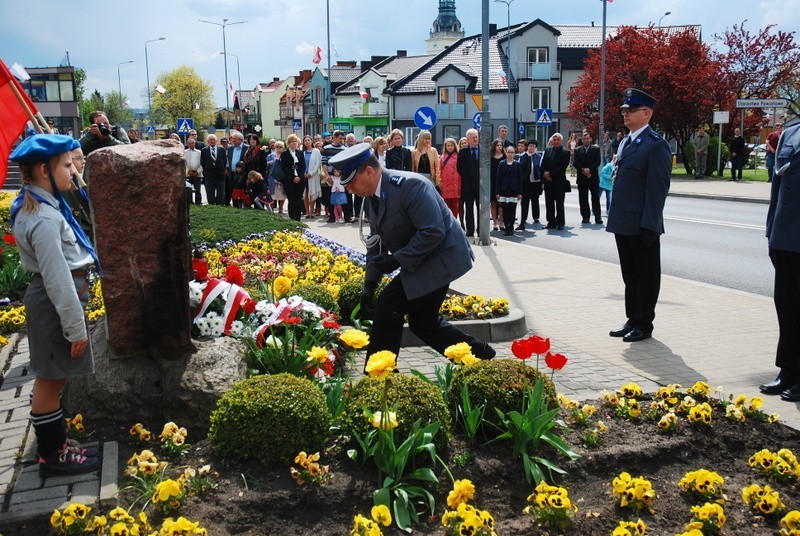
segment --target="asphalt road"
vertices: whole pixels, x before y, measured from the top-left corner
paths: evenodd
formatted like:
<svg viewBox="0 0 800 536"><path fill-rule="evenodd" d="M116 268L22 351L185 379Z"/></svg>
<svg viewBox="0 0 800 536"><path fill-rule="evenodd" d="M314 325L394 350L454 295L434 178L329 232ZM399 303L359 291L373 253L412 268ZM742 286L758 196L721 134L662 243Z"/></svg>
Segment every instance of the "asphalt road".
<svg viewBox="0 0 800 536"><path fill-rule="evenodd" d="M665 209L666 234L662 238L662 270L664 274L761 295L772 296L774 272L768 257L765 234L766 204L694 198L668 197ZM582 225L577 200L577 194L574 188L566 197L566 227L563 231L532 229L530 223L524 232L511 239L525 244L614 263L618 263L614 237L600 225ZM493 239L508 239L498 232L492 232ZM541 197L542 217L544 223L544 201ZM605 211L605 200L601 203Z"/></svg>

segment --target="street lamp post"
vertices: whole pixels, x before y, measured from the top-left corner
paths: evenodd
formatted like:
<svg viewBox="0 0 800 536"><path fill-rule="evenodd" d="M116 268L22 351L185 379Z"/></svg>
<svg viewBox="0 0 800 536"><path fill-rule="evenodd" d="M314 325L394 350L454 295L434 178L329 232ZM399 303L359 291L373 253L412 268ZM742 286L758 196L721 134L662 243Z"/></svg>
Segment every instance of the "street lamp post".
<svg viewBox="0 0 800 536"><path fill-rule="evenodd" d="M120 66L124 64L127 64L134 63L134 60L129 60L127 61L118 63L118 69L117 67L118 73L118 86L120 97L122 97L121 83Z"/></svg>
<svg viewBox="0 0 800 536"><path fill-rule="evenodd" d="M147 48L147 44L151 42L159 41L163 41L167 38L163 37L158 38L145 41L145 52L146 68L147 86L148 108L148 125L152 127L152 117L151 94L151 89L149 79L149 65Z"/></svg>
<svg viewBox="0 0 800 536"><path fill-rule="evenodd" d="M225 30L227 26L245 23L249 21L240 21L229 23L227 18L224 18L221 24L216 22L199 19L200 22L216 25L222 27L223 39L223 50L225 77L226 114L226 133L229 133L230 129L229 98L229 87L227 65L227 59L226 34Z"/></svg>
<svg viewBox="0 0 800 536"><path fill-rule="evenodd" d="M503 3L507 5L507 52L508 64L507 83L508 105L508 113L510 120L510 125L512 136L518 137L516 133L515 118L512 109L511 89L510 85L511 81L511 66L512 62L511 53L510 17L510 5L515 0L495 0L495 2Z"/></svg>
<svg viewBox="0 0 800 536"><path fill-rule="evenodd" d="M671 14L671 11L667 11L659 18L657 27L661 27L661 21L667 16Z"/></svg>

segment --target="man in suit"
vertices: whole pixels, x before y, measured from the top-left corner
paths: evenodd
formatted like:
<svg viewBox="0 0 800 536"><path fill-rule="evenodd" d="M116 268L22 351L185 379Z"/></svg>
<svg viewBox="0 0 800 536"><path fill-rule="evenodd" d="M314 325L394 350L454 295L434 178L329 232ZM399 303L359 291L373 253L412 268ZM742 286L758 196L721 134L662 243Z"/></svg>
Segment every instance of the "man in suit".
<svg viewBox="0 0 800 536"><path fill-rule="evenodd" d="M745 163L745 150L746 146L744 137L742 136L740 128L736 127L734 131L734 136L731 138L729 147L731 160L731 172L732 176L731 181L742 180L742 170Z"/></svg>
<svg viewBox="0 0 800 536"><path fill-rule="evenodd" d="M461 198L464 205L464 214L466 230L466 236L473 237L476 231L476 212L480 218L479 203L480 177L479 159L480 155L478 130L469 128L466 133L467 146L459 150L457 165L457 170L461 178Z"/></svg>
<svg viewBox="0 0 800 536"><path fill-rule="evenodd" d="M217 144L217 138L213 133L207 137L207 145L201 152L201 166L203 170L203 176L205 184L207 203L211 205L220 205L224 204L225 198L225 175L227 158L225 151L220 148Z"/></svg>
<svg viewBox="0 0 800 536"><path fill-rule="evenodd" d="M234 176L238 162L244 158L247 148L244 144L244 136L240 131L232 130L230 136L231 143L226 150L226 159L224 203L226 205L231 205L234 182Z"/></svg>
<svg viewBox="0 0 800 536"><path fill-rule="evenodd" d="M522 168L523 184L520 225L515 229L520 230L525 230L529 207L530 206L534 223L539 223L540 214L539 199L542 192L541 171L541 162L542 154L537 151L538 147L538 142L534 140L527 145L527 151L523 153L520 159Z"/></svg>
<svg viewBox="0 0 800 536"><path fill-rule="evenodd" d="M449 346L462 342L469 343L476 358L491 359L496 353L487 343L466 334L442 318L439 312L450 283L471 269L474 257L470 246L458 222L428 179L416 173L396 170L383 170L369 143L362 143L345 150L329 159L329 163L341 173L341 182L352 193L364 197L372 235L364 240L368 248L364 291L361 297L362 310L373 311L373 322L367 356L384 349L399 354L404 319L407 315L410 329L428 345L441 353ZM399 267L399 272L373 303L375 291L383 275L395 272Z"/></svg>
<svg viewBox="0 0 800 536"><path fill-rule="evenodd" d="M772 395L779 394L782 400L795 402L800 400L800 316L800 191L796 186L800 180L800 125L795 125L785 130L779 140L776 150L774 171L766 227L769 249L769 255L775 270L774 299L779 325L779 337L776 356L776 365L780 370L778 377L773 381L759 386L762 393Z"/></svg>
<svg viewBox="0 0 800 536"><path fill-rule="evenodd" d="M549 146L542 157L541 168L543 179L543 186L545 198L547 225L542 228L563 230L565 224L564 207L565 194L569 186L566 171L570 161L570 152L563 147L563 137L559 132L551 136Z"/></svg>
<svg viewBox="0 0 800 536"><path fill-rule="evenodd" d="M590 222L591 213L594 214L596 224L603 224L599 196L599 168L601 160L600 148L592 144L592 137L587 131L582 134L582 145L575 150L574 157L574 163L577 173L577 181L580 212L582 217L582 223L586 224ZM591 199L591 212L590 211L589 199Z"/></svg>
<svg viewBox="0 0 800 536"><path fill-rule="evenodd" d="M611 337L621 337L626 342L640 341L651 337L661 278L660 251L660 235L664 233L663 211L670 184L671 154L669 144L649 127L656 101L653 97L641 90L630 88L625 91L625 100L621 107L624 123L631 133L621 143L617 157L615 182L606 230L615 234L623 281L625 286L625 307L627 319L622 327L609 331Z"/></svg>

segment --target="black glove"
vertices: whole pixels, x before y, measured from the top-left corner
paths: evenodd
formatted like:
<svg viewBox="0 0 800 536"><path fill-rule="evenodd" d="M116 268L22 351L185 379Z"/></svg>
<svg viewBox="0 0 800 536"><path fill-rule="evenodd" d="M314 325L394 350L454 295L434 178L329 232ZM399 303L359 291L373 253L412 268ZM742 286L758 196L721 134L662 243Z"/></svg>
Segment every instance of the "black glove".
<svg viewBox="0 0 800 536"><path fill-rule="evenodd" d="M366 317L372 317L374 310L374 296L377 286L377 284L373 282L366 282L361 294L359 303L361 316Z"/></svg>
<svg viewBox="0 0 800 536"><path fill-rule="evenodd" d="M381 273L386 274L390 273L400 267L400 265L392 255L388 254L379 254L370 259L369 264L370 264Z"/></svg>
<svg viewBox="0 0 800 536"><path fill-rule="evenodd" d="M641 228L639 237L642 245L647 246L651 246L657 242L659 238L659 233L653 230L645 228Z"/></svg>

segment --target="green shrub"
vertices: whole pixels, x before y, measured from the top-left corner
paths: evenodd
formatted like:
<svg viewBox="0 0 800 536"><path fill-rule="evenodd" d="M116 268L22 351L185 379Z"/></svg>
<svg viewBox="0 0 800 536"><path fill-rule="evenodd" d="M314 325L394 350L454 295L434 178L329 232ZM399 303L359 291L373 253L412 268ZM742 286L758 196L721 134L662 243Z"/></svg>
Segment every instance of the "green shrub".
<svg viewBox="0 0 800 536"><path fill-rule="evenodd" d="M33 274L23 269L19 257L16 247L9 245L4 245L4 249L0 256L0 297L8 297L12 302L22 300L28 286L33 279Z"/></svg>
<svg viewBox="0 0 800 536"><path fill-rule="evenodd" d="M301 223L264 210L244 209L238 209L226 206L206 205L190 205L190 229L193 242L210 241L215 240L221 242L229 240L240 240L251 234L290 230L300 227L306 227Z"/></svg>
<svg viewBox="0 0 800 536"><path fill-rule="evenodd" d="M313 283L304 283L292 287L288 294L297 295L325 309L330 312L338 313L339 307L335 296L325 287L319 284Z"/></svg>
<svg viewBox="0 0 800 536"><path fill-rule="evenodd" d="M462 366L457 369L450 384L448 398L453 401L460 400L461 387L466 383L468 387L469 397L473 407L486 403L484 418L495 424L499 423L495 408L506 413L513 410L521 411L525 387L532 388L539 378L544 384L543 395L549 408L557 408L557 403L555 387L548 375L530 366L524 366L521 361L514 359L495 359L477 363L471 366Z"/></svg>
<svg viewBox="0 0 800 536"><path fill-rule="evenodd" d="M221 398L210 418L209 438L215 452L224 457L240 459L255 458L266 465L289 462L301 451L312 453L322 450L331 421L324 394L308 380L285 374L252 377L239 382Z"/></svg>
<svg viewBox="0 0 800 536"><path fill-rule="evenodd" d="M338 303L341 318L346 323L351 317L353 311L360 301L360 297L364 287L364 276L352 277L341 285L339 290ZM375 295L376 300L388 282L385 277L378 286ZM371 318L359 311L358 319L362 320Z"/></svg>
<svg viewBox="0 0 800 536"><path fill-rule="evenodd" d="M421 428L437 422L442 425L433 440L439 453L446 449L450 436L451 422L450 415L437 386L416 377L398 373L389 376L388 405L396 413L399 424L394 433L399 442L409 434L415 421L421 418ZM351 435L357 433L363 436L371 429L371 425L363 415L365 408L375 412L380 410L384 386L383 380L364 378L353 386L347 398L342 416L342 428L345 434Z"/></svg>

